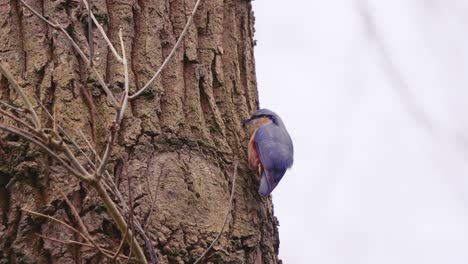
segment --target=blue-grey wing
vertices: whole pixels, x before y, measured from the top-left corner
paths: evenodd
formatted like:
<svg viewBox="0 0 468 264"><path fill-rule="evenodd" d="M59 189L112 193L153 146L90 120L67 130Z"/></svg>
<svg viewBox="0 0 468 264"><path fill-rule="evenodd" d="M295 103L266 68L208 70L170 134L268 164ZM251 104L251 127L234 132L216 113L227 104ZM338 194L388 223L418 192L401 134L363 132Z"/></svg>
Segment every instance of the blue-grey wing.
<svg viewBox="0 0 468 264"><path fill-rule="evenodd" d="M293 147L291 139L288 133L284 127L280 127L273 123L271 123L260 127L256 132L254 140L256 145L257 151L262 162L263 167L270 170L279 169L286 169L292 166L293 162Z"/></svg>
<svg viewBox="0 0 468 264"><path fill-rule="evenodd" d="M259 194L263 196L269 195L277 185L285 173L287 168L291 167L293 163L293 146L289 135L284 128L271 123L272 124L265 125L259 128L256 132L254 140L256 145L256 148L264 169L261 180L259 190Z"/></svg>

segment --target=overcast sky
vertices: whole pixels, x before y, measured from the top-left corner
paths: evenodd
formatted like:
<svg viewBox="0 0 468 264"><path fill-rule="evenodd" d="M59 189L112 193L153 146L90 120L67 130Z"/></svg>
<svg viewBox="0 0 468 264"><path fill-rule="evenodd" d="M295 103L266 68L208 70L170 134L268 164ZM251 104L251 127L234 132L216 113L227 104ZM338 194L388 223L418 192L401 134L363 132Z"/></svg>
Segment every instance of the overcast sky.
<svg viewBox="0 0 468 264"><path fill-rule="evenodd" d="M253 4L256 18L256 65L261 107L269 108L281 115L293 139L295 147L295 164L273 193L275 211L280 223L280 255L284 263L357 264L468 263L468 0L376 0L372 1L334 0L255 0Z"/></svg>

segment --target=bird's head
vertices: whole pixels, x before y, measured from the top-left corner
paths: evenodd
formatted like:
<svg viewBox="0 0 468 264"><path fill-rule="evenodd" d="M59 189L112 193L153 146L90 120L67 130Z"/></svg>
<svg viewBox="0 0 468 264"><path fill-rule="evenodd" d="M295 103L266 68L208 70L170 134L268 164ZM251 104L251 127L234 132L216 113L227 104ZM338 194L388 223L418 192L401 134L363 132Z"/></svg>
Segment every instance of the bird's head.
<svg viewBox="0 0 468 264"><path fill-rule="evenodd" d="M243 121L244 124L247 124L252 125L256 127L272 122L278 125L281 121L280 117L274 112L270 110L266 109L259 109L252 114L251 117Z"/></svg>

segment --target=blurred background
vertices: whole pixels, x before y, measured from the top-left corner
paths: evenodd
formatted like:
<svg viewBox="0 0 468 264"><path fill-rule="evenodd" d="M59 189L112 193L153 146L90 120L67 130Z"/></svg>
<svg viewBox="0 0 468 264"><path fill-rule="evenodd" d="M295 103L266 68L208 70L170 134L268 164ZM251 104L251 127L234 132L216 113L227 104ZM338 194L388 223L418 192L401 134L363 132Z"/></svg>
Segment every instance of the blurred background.
<svg viewBox="0 0 468 264"><path fill-rule="evenodd" d="M272 194L276 212L280 224L280 256L285 264L306 263L332 264L433 263L468 264L468 0L412 0L372 1L334 0L330 1L308 0L254 0L254 7L257 45L255 51L258 82L261 107L270 108L281 115L293 139L295 146L295 164Z"/></svg>

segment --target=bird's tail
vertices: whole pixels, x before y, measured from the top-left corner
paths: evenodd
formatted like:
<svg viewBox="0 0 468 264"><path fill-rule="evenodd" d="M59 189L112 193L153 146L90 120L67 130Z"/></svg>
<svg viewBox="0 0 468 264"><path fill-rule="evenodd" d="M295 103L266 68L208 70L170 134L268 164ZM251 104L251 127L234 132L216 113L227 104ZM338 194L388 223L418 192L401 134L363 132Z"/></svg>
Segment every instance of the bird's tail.
<svg viewBox="0 0 468 264"><path fill-rule="evenodd" d="M273 170L265 170L263 171L258 192L262 197L268 196L274 189L277 185L285 173L287 169L277 169Z"/></svg>

